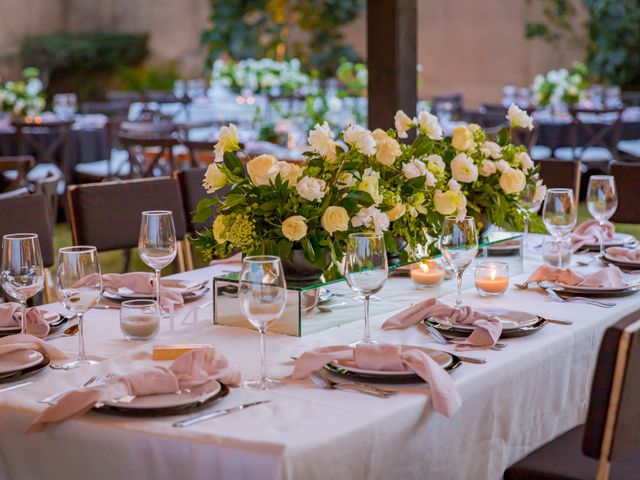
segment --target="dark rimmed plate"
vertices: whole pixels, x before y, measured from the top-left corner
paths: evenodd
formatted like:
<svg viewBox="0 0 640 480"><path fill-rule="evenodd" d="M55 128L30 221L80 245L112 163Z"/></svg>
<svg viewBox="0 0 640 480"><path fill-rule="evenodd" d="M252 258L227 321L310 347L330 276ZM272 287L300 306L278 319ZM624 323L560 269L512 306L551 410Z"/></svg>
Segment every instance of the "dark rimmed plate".
<svg viewBox="0 0 640 480"><path fill-rule="evenodd" d="M207 408L214 404L229 394L229 388L224 383L219 382L221 387L219 392L203 401L198 401L187 405L175 407L168 407L149 409L143 409L137 408L135 409L104 405L99 407L94 407L94 411L105 414L132 417L157 417L181 415L196 412Z"/></svg>
<svg viewBox="0 0 640 480"><path fill-rule="evenodd" d="M604 260L620 268L628 270L640 270L640 262L624 261L615 259L609 256L605 252Z"/></svg>
<svg viewBox="0 0 640 480"><path fill-rule="evenodd" d="M49 324L49 328L50 328L49 332L52 333L58 332L60 328L68 323L70 317L62 314L58 314L59 318L55 321ZM0 338L12 335L20 334L22 328L18 327L10 330L9 329L0 331Z"/></svg>
<svg viewBox="0 0 640 480"><path fill-rule="evenodd" d="M525 336L535 333L547 325L549 321L539 316L539 321L534 324L514 329L507 330L503 330L500 338L511 338ZM458 329L452 326L443 324L425 319L423 324L432 326L442 333L446 336L450 336L458 338L465 338L469 336L471 331Z"/></svg>
<svg viewBox="0 0 640 480"><path fill-rule="evenodd" d="M556 292L569 295L589 297L617 297L628 296L640 291L640 285L635 285L628 287L617 289L601 289L581 287L576 287L554 284L551 288Z"/></svg>
<svg viewBox="0 0 640 480"><path fill-rule="evenodd" d="M605 240L605 248L610 247L633 247L637 244L637 240L634 236L629 234L615 233L613 238ZM581 248L585 250L592 251L600 251L600 246L599 241L595 243L590 243L584 244Z"/></svg>
<svg viewBox="0 0 640 480"><path fill-rule="evenodd" d="M135 298L130 297L126 295L121 295L110 292L104 289L102 296L110 300L120 302L128 300L139 299L155 299L155 295L141 296L135 296ZM182 294L184 302L190 302L198 300L205 296L209 292L210 288L208 287L203 287L202 289L191 292L187 292Z"/></svg>
<svg viewBox="0 0 640 480"><path fill-rule="evenodd" d="M0 384L18 382L16 381L21 381L38 373L39 373L48 367L51 362L49 358L45 355L43 355L43 360L38 364L28 368L7 374L2 375L0 378Z"/></svg>

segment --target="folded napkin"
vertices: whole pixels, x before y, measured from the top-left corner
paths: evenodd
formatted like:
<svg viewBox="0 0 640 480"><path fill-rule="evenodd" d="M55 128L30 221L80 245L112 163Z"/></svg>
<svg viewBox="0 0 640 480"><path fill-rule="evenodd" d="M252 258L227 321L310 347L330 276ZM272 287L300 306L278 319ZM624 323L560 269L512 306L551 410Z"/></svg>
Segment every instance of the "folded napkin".
<svg viewBox="0 0 640 480"><path fill-rule="evenodd" d="M353 361L358 368L381 371L413 371L429 384L434 408L435 411L448 417L452 417L462 404L461 398L450 376L437 362L424 352L418 349L408 349L403 350L400 346L388 344L379 344L373 345L359 344L354 347L346 346L333 346L314 349L306 352L296 360L292 379L303 379L326 364L334 360Z"/></svg>
<svg viewBox="0 0 640 480"><path fill-rule="evenodd" d="M571 238L573 250L577 250L586 244L600 244L601 238L605 241L613 238L615 232L615 228L613 223L607 221L601 226L597 220L589 220L576 227L571 234Z"/></svg>
<svg viewBox="0 0 640 480"><path fill-rule="evenodd" d="M579 286L601 288L623 288L629 285L619 268L613 266L601 269L591 274L582 275L570 269L564 269L548 265L542 265L535 270L529 277L526 283L532 283L545 281L572 286Z"/></svg>
<svg viewBox="0 0 640 480"><path fill-rule="evenodd" d="M500 337L502 330L502 323L497 316L480 311L475 311L470 307L451 307L440 302L436 299L427 299L404 310L387 319L382 325L382 329L393 329L406 328L418 324L427 317L448 317L452 323L462 325L471 325L475 327L470 336L457 344L456 348L461 350L493 347Z"/></svg>
<svg viewBox="0 0 640 480"><path fill-rule="evenodd" d="M211 260L209 264L210 266L226 264L241 264L242 260L242 253L237 253L235 254L225 258Z"/></svg>
<svg viewBox="0 0 640 480"><path fill-rule="evenodd" d="M67 420L73 416L83 414L99 403L129 396L175 393L202 385L214 379L218 380L230 386L237 386L240 381L240 372L230 366L228 360L213 348L203 348L184 353L173 361L169 367L153 366L140 369L127 375L114 378L101 385L73 390L59 399L57 403L46 408L27 429L27 433L42 432L49 424Z"/></svg>
<svg viewBox="0 0 640 480"><path fill-rule="evenodd" d="M65 360L69 358L66 354L50 344L34 336L30 335L17 334L0 338L0 362L3 355L20 350L35 350L45 355L54 361Z"/></svg>
<svg viewBox="0 0 640 480"><path fill-rule="evenodd" d="M49 332L49 324L44 318L43 313L36 308L27 308L26 313L26 317L27 321L26 328L28 334L43 338L47 336ZM22 311L20 304L16 302L0 303L0 327L12 327L21 328Z"/></svg>
<svg viewBox="0 0 640 480"><path fill-rule="evenodd" d="M640 247L634 249L630 249L622 247L608 247L606 251L607 256L614 260L630 262L640 262Z"/></svg>

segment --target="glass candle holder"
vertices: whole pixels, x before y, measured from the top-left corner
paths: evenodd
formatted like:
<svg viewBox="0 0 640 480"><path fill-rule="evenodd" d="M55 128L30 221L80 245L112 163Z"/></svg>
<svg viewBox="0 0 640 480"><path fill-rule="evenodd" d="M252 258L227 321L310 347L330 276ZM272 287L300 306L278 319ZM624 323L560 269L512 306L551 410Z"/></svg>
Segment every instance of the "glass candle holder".
<svg viewBox="0 0 640 480"><path fill-rule="evenodd" d="M430 288L435 287L441 284L445 276L445 269L436 262L438 261L427 259L422 259L421 261L411 265L410 270L410 276L417 288Z"/></svg>
<svg viewBox="0 0 640 480"><path fill-rule="evenodd" d="M546 264L557 267L565 268L570 265L572 254L572 245L570 237L563 238L558 240L558 239L552 237L548 237L543 240L541 248L541 252L543 260ZM561 254L562 258L559 258Z"/></svg>
<svg viewBox="0 0 640 480"><path fill-rule="evenodd" d="M509 283L509 268L507 263L501 262L483 262L476 266L474 279L476 288L478 292L481 296L498 296L503 294L508 289Z"/></svg>
<svg viewBox="0 0 640 480"><path fill-rule="evenodd" d="M155 337L159 331L160 315L157 302L154 300L148 300L131 300L122 302L120 312L120 327L123 334L127 340L136 341L144 341L149 340Z"/></svg>

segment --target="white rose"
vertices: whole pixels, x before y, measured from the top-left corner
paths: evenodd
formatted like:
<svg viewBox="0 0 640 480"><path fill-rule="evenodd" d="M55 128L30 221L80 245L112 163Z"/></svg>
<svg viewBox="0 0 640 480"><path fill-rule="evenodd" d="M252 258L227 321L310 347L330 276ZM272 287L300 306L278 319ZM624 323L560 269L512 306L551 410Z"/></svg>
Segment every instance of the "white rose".
<svg viewBox="0 0 640 480"><path fill-rule="evenodd" d="M488 158L497 159L501 158L502 154L501 148L496 142L486 141L480 146L480 150L484 156Z"/></svg>
<svg viewBox="0 0 640 480"><path fill-rule="evenodd" d="M308 137L308 142L312 149L327 159L327 161L332 162L336 160L336 144L333 138L333 134L326 120L322 125L316 124L313 130L310 131Z"/></svg>
<svg viewBox="0 0 640 480"><path fill-rule="evenodd" d="M499 179L499 184L506 193L509 194L517 193L521 191L525 188L526 184L526 179L525 175L521 170L517 169L510 168L510 169L503 171Z"/></svg>
<svg viewBox="0 0 640 480"><path fill-rule="evenodd" d="M376 159L380 164L389 166L393 164L396 158L402 154L399 143L395 139L390 137L383 129L377 129L371 132L376 144L375 150L376 152Z"/></svg>
<svg viewBox="0 0 640 480"><path fill-rule="evenodd" d="M532 160L527 152L520 152L516 154L515 155L515 159L521 167L521 168L525 173L527 172L534 167L534 164Z"/></svg>
<svg viewBox="0 0 640 480"><path fill-rule="evenodd" d="M349 146L353 147L365 155L374 155L376 152L376 143L370 131L358 125L350 125L343 133L344 140Z"/></svg>
<svg viewBox="0 0 640 480"><path fill-rule="evenodd" d="M390 221L394 221L402 217L406 212L406 205L402 204L398 204L389 210L385 212L384 212L389 219Z"/></svg>
<svg viewBox="0 0 640 480"><path fill-rule="evenodd" d="M337 231L344 231L348 230L349 217L347 211L343 207L335 206L329 206L321 217L321 225L328 233L332 234Z"/></svg>
<svg viewBox="0 0 640 480"><path fill-rule="evenodd" d="M451 170L453 178L458 182L467 183L471 183L477 180L478 176L478 169L471 158L462 152L454 157L451 163Z"/></svg>
<svg viewBox="0 0 640 480"><path fill-rule="evenodd" d="M454 128L453 133L451 144L458 152L472 151L475 146L474 138L474 134L468 126L464 125L459 125Z"/></svg>
<svg viewBox="0 0 640 480"><path fill-rule="evenodd" d="M504 160L500 160L496 162L494 162L495 164L496 170L502 173L503 172L511 168L511 166Z"/></svg>
<svg viewBox="0 0 640 480"><path fill-rule="evenodd" d="M376 205L382 202L383 198L379 191L379 182L380 176L378 172L374 172L369 168L363 173L362 178L358 185L358 190L364 192L369 193L373 200Z"/></svg>
<svg viewBox="0 0 640 480"><path fill-rule="evenodd" d="M443 132L438 120L436 116L426 111L421 111L416 119L414 119L414 123L418 125L419 130L430 138L434 140L443 140Z"/></svg>
<svg viewBox="0 0 640 480"><path fill-rule="evenodd" d="M545 199L547 188L544 184L543 186L542 180L538 180L536 184L536 189L535 189L533 201L536 203L541 202Z"/></svg>
<svg viewBox="0 0 640 480"><path fill-rule="evenodd" d="M406 179L410 179L426 175L428 171L425 163L418 159L415 158L403 165L402 169L404 175Z"/></svg>
<svg viewBox="0 0 640 480"><path fill-rule="evenodd" d="M464 206L463 203L464 195L457 191L453 190L448 190L445 192L438 190L434 193L433 201L435 210L442 215L450 215L457 211L458 207Z"/></svg>
<svg viewBox="0 0 640 480"><path fill-rule="evenodd" d="M305 222L307 220L302 216L296 215L287 218L282 224L281 228L284 236L291 241L298 241L307 235L307 226Z"/></svg>
<svg viewBox="0 0 640 480"><path fill-rule="evenodd" d="M405 114L402 110L398 110L394 116L394 120L395 128L398 134L398 138L408 138L407 132L413 125L412 119Z"/></svg>
<svg viewBox="0 0 640 480"><path fill-rule="evenodd" d="M447 185L450 190L453 190L459 192L461 191L461 187L459 183L455 179L451 178L448 182Z"/></svg>
<svg viewBox="0 0 640 480"><path fill-rule="evenodd" d="M203 181L203 186L207 193L212 193L228 184L229 180L225 174L220 170L217 163L211 163L207 168Z"/></svg>
<svg viewBox="0 0 640 480"><path fill-rule="evenodd" d="M325 181L306 176L299 180L296 186L296 190L301 197L309 201L319 201L324 197L325 193L326 185Z"/></svg>
<svg viewBox="0 0 640 480"><path fill-rule="evenodd" d="M227 126L223 126L220 131L218 142L214 145L215 161L220 162L222 161L225 152L232 152L240 150L238 139L238 133L235 124L232 123Z"/></svg>
<svg viewBox="0 0 640 480"><path fill-rule="evenodd" d="M283 182L288 181L289 188L294 188L296 185L299 177L302 175L302 171L301 167L296 164L291 163L284 161L278 161L279 174Z"/></svg>
<svg viewBox="0 0 640 480"><path fill-rule="evenodd" d="M510 123L512 127L519 127L526 128L532 131L533 127L533 120L526 112L521 109L514 103L509 108L507 113L506 118Z"/></svg>
<svg viewBox="0 0 640 480"><path fill-rule="evenodd" d="M445 164L441 156L433 154L426 157L427 163L427 168L435 174L444 172L445 168Z"/></svg>
<svg viewBox="0 0 640 480"><path fill-rule="evenodd" d="M350 188L356 185L357 181L353 174L349 172L341 172L338 177L338 189Z"/></svg>
<svg viewBox="0 0 640 480"><path fill-rule="evenodd" d="M485 159L481 163L479 170L480 175L484 176L485 177L489 176L495 173L496 171L496 165L493 161Z"/></svg>
<svg viewBox="0 0 640 480"><path fill-rule="evenodd" d="M280 171L277 159L271 155L263 154L254 158L247 163L247 171L252 182L256 185L260 186L269 185L270 181L273 181Z"/></svg>
<svg viewBox="0 0 640 480"><path fill-rule="evenodd" d="M351 220L352 225L357 228L358 227L363 226L367 228L374 228L377 234L387 230L390 224L389 217L375 207L371 206L372 207L362 208Z"/></svg>

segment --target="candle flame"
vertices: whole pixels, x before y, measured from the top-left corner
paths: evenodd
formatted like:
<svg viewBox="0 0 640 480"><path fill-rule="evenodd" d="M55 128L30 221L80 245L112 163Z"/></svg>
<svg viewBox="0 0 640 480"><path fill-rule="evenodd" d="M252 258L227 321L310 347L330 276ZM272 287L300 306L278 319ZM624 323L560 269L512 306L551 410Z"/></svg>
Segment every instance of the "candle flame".
<svg viewBox="0 0 640 480"><path fill-rule="evenodd" d="M497 273L496 270L491 270L490 274L490 278L493 282L494 281Z"/></svg>
<svg viewBox="0 0 640 480"><path fill-rule="evenodd" d="M429 266L426 260L422 260L420 264L420 267L423 272L429 272Z"/></svg>

